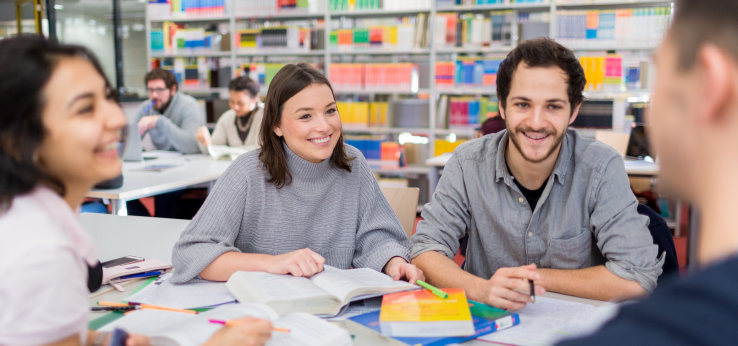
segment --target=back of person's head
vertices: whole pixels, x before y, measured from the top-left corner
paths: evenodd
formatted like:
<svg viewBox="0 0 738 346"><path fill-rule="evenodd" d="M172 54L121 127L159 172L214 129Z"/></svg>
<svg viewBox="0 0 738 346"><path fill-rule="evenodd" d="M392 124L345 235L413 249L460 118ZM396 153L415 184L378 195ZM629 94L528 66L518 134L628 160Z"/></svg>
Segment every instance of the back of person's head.
<svg viewBox="0 0 738 346"><path fill-rule="evenodd" d="M170 71L159 68L155 68L149 72L144 76L144 81L147 86L150 81L157 80L162 80L165 84L166 88L171 89L177 87L178 91L178 83L175 75Z"/></svg>
<svg viewBox="0 0 738 346"><path fill-rule="evenodd" d="M230 91L246 92L251 98L255 98L259 93L259 85L254 81L246 76L241 76L235 78L230 81L228 87Z"/></svg>
<svg viewBox="0 0 738 346"><path fill-rule="evenodd" d="M290 183L292 178L287 163L286 154L282 145L284 139L276 134L273 130L281 124L283 105L291 98L307 87L313 84L320 84L328 86L332 92L333 90L329 81L322 73L306 63L288 64L279 70L270 83L265 101L260 139L261 151L258 157L270 175L269 182L280 188ZM348 158L344 149L343 134L341 134L329 162L335 167L351 171Z"/></svg>
<svg viewBox="0 0 738 346"><path fill-rule="evenodd" d="M42 183L63 195L64 187L59 180L43 171L38 164L37 152L48 132L44 126L42 116L45 104L45 88L60 60L64 58L79 57L89 61L105 81L107 88L112 88L105 77L100 64L89 50L81 46L61 44L36 35L21 35L0 41L0 107L0 211L7 209L15 196L30 192L37 185Z"/></svg>
<svg viewBox="0 0 738 346"><path fill-rule="evenodd" d="M688 70L695 64L697 53L702 45L709 43L713 44L738 61L738 1L732 0L679 0L676 4L676 9L667 38L676 45L678 54L678 67L683 70Z"/></svg>
<svg viewBox="0 0 738 346"><path fill-rule="evenodd" d="M568 91L568 97L572 113L583 100L582 92L586 84L584 72L578 59L572 51L560 44L549 38L537 38L522 42L507 55L500 65L497 75L497 91L500 107L505 109L512 82L513 74L521 62L530 67L558 67L567 75Z"/></svg>

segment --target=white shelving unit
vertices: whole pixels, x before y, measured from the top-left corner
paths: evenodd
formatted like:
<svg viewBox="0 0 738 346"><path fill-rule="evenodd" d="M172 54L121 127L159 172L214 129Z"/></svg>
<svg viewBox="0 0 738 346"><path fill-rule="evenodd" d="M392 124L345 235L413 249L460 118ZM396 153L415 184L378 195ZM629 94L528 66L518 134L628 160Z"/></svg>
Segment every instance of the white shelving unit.
<svg viewBox="0 0 738 346"><path fill-rule="evenodd" d="M610 9L637 7L673 6L673 1L651 0L586 0L576 1L552 0L542 3L523 3L465 6L437 7L434 0L430 8L400 10L324 11L316 13L296 10L287 10L280 12L258 12L246 16L234 14L234 0L226 0L226 16L188 18L150 19L147 12L146 28L147 62L154 58L185 57L216 57L229 58L234 65L238 58L252 57L278 57L282 59L292 57L297 61L303 58L322 58L326 74L330 79L329 68L334 57L353 58L366 55L369 59L380 56L391 56L395 60L409 60L413 57L428 56L428 71L418 71L427 74L431 87L412 91L402 90L353 90L337 88L335 94L347 96L363 96L388 95L392 97L423 94L428 94L429 110L428 128L394 128L344 129L347 134L357 133L383 135L394 135L406 132L428 136L429 140L428 154L432 156L434 139L453 134L463 139L473 136L473 129L452 129L440 128L436 123L437 101L441 95L469 95L496 96L495 88L465 87L437 88L435 84L435 65L439 56L455 58L460 54L484 54L505 56L513 47L501 46L470 48L460 47L437 47L433 37L436 12L485 13L497 10L512 10L517 12L546 12L550 14L549 35L555 38L557 34L557 10ZM331 26L331 21L337 19L355 19L359 18L412 16L419 13L428 16L427 48L413 48L393 50L370 49L334 50L329 47ZM266 50L243 51L235 48L236 23L240 21L279 21L302 20L323 20L325 49L308 51ZM203 23L228 24L232 49L227 52L213 52L201 51L170 53L152 52L150 41L152 24L158 24L166 21L181 23ZM576 52L609 51L650 51L656 46L634 43L624 45L612 45L592 44L569 47ZM648 89L623 92L589 92L584 95L589 99L604 99L625 100L629 98L648 99ZM518 26L513 24L511 33L513 43L518 41ZM197 90L201 92L217 92L225 95L221 87ZM426 170L416 169L414 173L424 174ZM619 122L622 115L615 115Z"/></svg>

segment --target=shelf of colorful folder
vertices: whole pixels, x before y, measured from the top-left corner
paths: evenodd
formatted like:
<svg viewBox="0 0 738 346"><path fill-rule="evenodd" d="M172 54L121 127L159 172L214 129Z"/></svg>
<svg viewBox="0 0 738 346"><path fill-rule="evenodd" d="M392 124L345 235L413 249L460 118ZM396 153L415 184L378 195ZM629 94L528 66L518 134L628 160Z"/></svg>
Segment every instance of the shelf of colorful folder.
<svg viewBox="0 0 738 346"><path fill-rule="evenodd" d="M655 0L557 0L555 4L557 8L572 7L595 7L618 6L669 6L675 1Z"/></svg>
<svg viewBox="0 0 738 346"><path fill-rule="evenodd" d="M466 11L473 11L477 12L493 10L502 10L506 9L521 10L546 10L550 8L550 4L547 2L531 2L527 3L520 3L498 4L470 5L438 5L437 10L440 11L453 11L457 12Z"/></svg>
<svg viewBox="0 0 738 346"><path fill-rule="evenodd" d="M233 2L233 12L237 18L322 18L325 10L324 6L325 0L238 0Z"/></svg>
<svg viewBox="0 0 738 346"><path fill-rule="evenodd" d="M283 26L242 29L237 30L234 36L234 42L238 55L267 55L268 51L283 52L279 55L322 55L312 51L322 50L322 39L323 31L318 29L293 25L281 25Z"/></svg>
<svg viewBox="0 0 738 346"><path fill-rule="evenodd" d="M436 91L440 94L455 95L496 95L496 85L489 85L485 87L470 87L448 88L438 87Z"/></svg>
<svg viewBox="0 0 738 346"><path fill-rule="evenodd" d="M358 88L337 88L333 85L335 94L350 95L406 95L425 94L429 94L431 90L427 88L421 88L414 91L405 89L393 89L389 88L379 89L374 90L374 89L367 90Z"/></svg>
<svg viewBox="0 0 738 346"><path fill-rule="evenodd" d="M372 17L389 16L415 15L419 13L426 13L426 14L430 12L428 8L421 9L408 9L386 10L366 10L344 11L333 11L329 13L332 18L343 17L355 17L370 16Z"/></svg>
<svg viewBox="0 0 738 346"><path fill-rule="evenodd" d="M186 57L230 57L230 52L218 51L214 51L200 50L202 51L178 52L169 53L159 52L152 52L152 58L163 58Z"/></svg>
<svg viewBox="0 0 738 346"><path fill-rule="evenodd" d="M427 16L420 16L414 17L405 17L402 21L411 20L415 23L394 24L395 18L366 27L358 27L351 29L330 30L328 43L330 51L342 54L389 54L405 51L401 54L428 54L426 38L427 28Z"/></svg>
<svg viewBox="0 0 738 346"><path fill-rule="evenodd" d="M418 68L417 64L409 63L332 63L329 68L329 74L331 82L334 88L342 92L366 91L377 93L417 93L419 88L417 83L418 81Z"/></svg>
<svg viewBox="0 0 738 346"><path fill-rule="evenodd" d="M387 0L383 1L375 0L328 0L328 8L330 16L376 16L389 15L406 14L424 12L429 12L433 0L404 0L400 1L394 0Z"/></svg>
<svg viewBox="0 0 738 346"><path fill-rule="evenodd" d="M323 50L296 51L289 49L257 49L249 50L245 49L241 49L237 51L237 56L241 57L264 56L321 56L326 52Z"/></svg>
<svg viewBox="0 0 738 346"><path fill-rule="evenodd" d="M518 12L511 10L496 10L482 13L437 12L434 21L434 40L438 53L481 53L508 52L513 45L513 32L517 26L520 38L549 36L550 16L548 12Z"/></svg>
<svg viewBox="0 0 738 346"><path fill-rule="evenodd" d="M441 47L436 49L436 52L442 54L444 53L449 54L483 54L490 53L494 54L507 53L514 48L510 46L501 46L493 45L495 46L477 47Z"/></svg>
<svg viewBox="0 0 738 346"><path fill-rule="evenodd" d="M225 0L194 1L182 0L149 0L146 9L148 18L153 21L166 21L170 20L179 21L196 21L227 20Z"/></svg>
<svg viewBox="0 0 738 346"><path fill-rule="evenodd" d="M671 14L671 7L636 7L632 8L574 10L557 11L557 22L556 39L565 46L575 48L582 48L604 50L635 48L642 49L652 49L660 43L665 32L669 25ZM633 45L632 42L642 42L638 45Z"/></svg>
<svg viewBox="0 0 738 346"><path fill-rule="evenodd" d="M409 55L428 54L430 50L421 48L402 50L404 49L385 49L379 48L375 49L370 47L371 48L344 50L330 50L331 55L405 55L405 54Z"/></svg>
<svg viewBox="0 0 738 346"><path fill-rule="evenodd" d="M434 132L428 128L417 128L383 127L375 127L359 128L351 127L345 128L345 126L342 130L348 133L365 133L377 135L382 134L391 134L410 133L418 135L429 135Z"/></svg>
<svg viewBox="0 0 738 346"><path fill-rule="evenodd" d="M178 23L197 22L226 22L230 20L230 16L224 15L226 16L194 16L176 17L172 17L152 18L151 21L152 23L161 22L165 22L165 21Z"/></svg>

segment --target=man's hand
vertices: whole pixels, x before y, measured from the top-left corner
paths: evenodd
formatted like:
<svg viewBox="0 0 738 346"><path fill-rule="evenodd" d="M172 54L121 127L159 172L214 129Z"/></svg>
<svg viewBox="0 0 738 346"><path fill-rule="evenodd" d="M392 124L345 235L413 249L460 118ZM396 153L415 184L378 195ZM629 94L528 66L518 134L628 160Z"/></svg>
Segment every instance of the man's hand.
<svg viewBox="0 0 738 346"><path fill-rule="evenodd" d="M159 116L157 115L152 115L150 116L145 116L140 119L138 123L138 127L140 135L144 135L148 130L156 126Z"/></svg>
<svg viewBox="0 0 738 346"><path fill-rule="evenodd" d="M289 274L294 276L309 277L324 270L324 266L325 260L322 256L308 248L298 250L280 255L272 256L272 263L268 266L267 271L274 274Z"/></svg>
<svg viewBox="0 0 738 346"><path fill-rule="evenodd" d="M387 263L384 268L384 272L395 280L404 279L404 280L414 284L418 280L425 280L425 277L422 271L416 266L412 264L406 262L403 258L399 257L392 257Z"/></svg>
<svg viewBox="0 0 738 346"><path fill-rule="evenodd" d="M217 331L204 345L227 345L250 346L259 346L264 345L271 336L272 330L272 325L270 321L251 317L247 317L229 321L229 326L225 326Z"/></svg>
<svg viewBox="0 0 738 346"><path fill-rule="evenodd" d="M485 303L500 308L507 310L517 310L523 308L529 301L531 303L530 288L528 280L533 280L536 295L542 295L546 292L541 275L537 273L535 264L525 265L527 266L499 268L489 280L484 280L483 283L475 288L475 297Z"/></svg>
<svg viewBox="0 0 738 346"><path fill-rule="evenodd" d="M206 126L202 126L197 129L195 136L196 140L206 148L211 145L211 139L209 131Z"/></svg>

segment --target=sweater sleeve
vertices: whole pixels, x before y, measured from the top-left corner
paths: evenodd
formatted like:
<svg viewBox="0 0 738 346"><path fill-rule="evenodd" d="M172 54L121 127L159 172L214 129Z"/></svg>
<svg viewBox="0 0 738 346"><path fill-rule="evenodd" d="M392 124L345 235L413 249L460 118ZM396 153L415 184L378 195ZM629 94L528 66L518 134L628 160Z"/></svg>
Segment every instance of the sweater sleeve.
<svg viewBox="0 0 738 346"><path fill-rule="evenodd" d="M195 136L196 131L199 127L204 125L204 118L199 111L199 107L184 108L182 126L178 126L168 118L163 116L159 117L155 128L150 130L152 134L161 137L167 138L169 143L176 151L188 154L199 153L200 149ZM159 132L159 134L155 134L152 132Z"/></svg>
<svg viewBox="0 0 738 346"><path fill-rule="evenodd" d="M356 241L356 250L352 265L357 268L367 267L381 272L387 262L393 257L399 256L409 262L409 241L396 215L381 191L366 161L360 152L356 151L352 169L356 170L360 176L361 184Z"/></svg>
<svg viewBox="0 0 738 346"><path fill-rule="evenodd" d="M247 182L248 168L256 166L253 161L257 160L254 155L243 155L234 161L218 180L201 208L174 245L172 259L175 269L172 279L174 283L183 283L199 276L200 272L218 257L224 253L233 251L242 252L235 245L236 239L241 231L242 220L245 206L248 196Z"/></svg>
<svg viewBox="0 0 738 346"><path fill-rule="evenodd" d="M211 136L211 143L214 145L227 145L227 125L226 123L230 117L226 116L227 111L219 118L217 122L214 130Z"/></svg>

